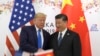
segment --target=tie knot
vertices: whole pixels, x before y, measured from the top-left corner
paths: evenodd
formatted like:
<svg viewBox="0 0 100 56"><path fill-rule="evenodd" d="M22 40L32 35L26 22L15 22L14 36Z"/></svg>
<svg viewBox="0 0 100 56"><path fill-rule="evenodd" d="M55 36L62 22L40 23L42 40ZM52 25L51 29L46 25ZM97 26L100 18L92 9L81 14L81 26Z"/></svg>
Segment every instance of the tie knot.
<svg viewBox="0 0 100 56"><path fill-rule="evenodd" d="M62 36L62 33L60 31L60 36Z"/></svg>
<svg viewBox="0 0 100 56"><path fill-rule="evenodd" d="M41 32L41 29L38 29L39 32Z"/></svg>

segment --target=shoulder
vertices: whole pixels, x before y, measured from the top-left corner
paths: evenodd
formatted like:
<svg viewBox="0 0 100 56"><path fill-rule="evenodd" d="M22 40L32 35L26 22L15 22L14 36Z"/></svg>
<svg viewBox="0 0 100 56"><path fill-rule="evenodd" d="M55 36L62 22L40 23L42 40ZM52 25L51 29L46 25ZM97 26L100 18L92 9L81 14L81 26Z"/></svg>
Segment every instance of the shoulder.
<svg viewBox="0 0 100 56"><path fill-rule="evenodd" d="M33 24L32 26L23 26L22 29L27 29L34 28Z"/></svg>
<svg viewBox="0 0 100 56"><path fill-rule="evenodd" d="M67 33L74 35L80 35L78 33L69 29L68 28Z"/></svg>
<svg viewBox="0 0 100 56"><path fill-rule="evenodd" d="M23 25L22 30L31 30L36 28L33 26L24 26Z"/></svg>
<svg viewBox="0 0 100 56"><path fill-rule="evenodd" d="M76 32L68 29L67 32L68 33L72 36L78 36L79 38L79 34Z"/></svg>
<svg viewBox="0 0 100 56"><path fill-rule="evenodd" d="M43 32L46 34L50 35L50 33L43 29Z"/></svg>
<svg viewBox="0 0 100 56"><path fill-rule="evenodd" d="M58 34L58 30L57 32L52 33L51 36L54 36Z"/></svg>

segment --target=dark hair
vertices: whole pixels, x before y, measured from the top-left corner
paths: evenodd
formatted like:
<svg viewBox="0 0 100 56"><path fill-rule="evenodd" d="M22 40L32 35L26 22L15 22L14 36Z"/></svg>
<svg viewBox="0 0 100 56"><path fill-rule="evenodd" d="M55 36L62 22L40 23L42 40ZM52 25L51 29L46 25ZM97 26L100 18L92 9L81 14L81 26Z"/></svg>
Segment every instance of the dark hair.
<svg viewBox="0 0 100 56"><path fill-rule="evenodd" d="M68 19L67 15L63 14L59 14L55 16L55 19L62 19L64 21L68 21Z"/></svg>

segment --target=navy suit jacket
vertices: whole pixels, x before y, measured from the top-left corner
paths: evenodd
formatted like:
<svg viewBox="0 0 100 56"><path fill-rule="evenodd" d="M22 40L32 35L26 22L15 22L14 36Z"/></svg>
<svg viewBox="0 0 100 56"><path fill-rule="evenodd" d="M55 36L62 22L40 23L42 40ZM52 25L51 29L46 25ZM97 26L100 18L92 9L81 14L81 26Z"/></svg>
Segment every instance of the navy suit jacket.
<svg viewBox="0 0 100 56"><path fill-rule="evenodd" d="M37 51L38 49L37 44L38 46L37 39L37 34L35 26L24 26L21 31L20 36L20 49L23 51L32 52L33 53ZM50 34L44 30L43 31L43 35L44 39L43 48L44 50L48 49L48 44L47 46L50 36Z"/></svg>
<svg viewBox="0 0 100 56"><path fill-rule="evenodd" d="M49 47L54 49L54 52L55 56L81 56L81 45L80 38L78 34L68 29L65 34L61 42L60 46L58 46L58 33L60 32L55 32L55 33L51 35L50 46Z"/></svg>

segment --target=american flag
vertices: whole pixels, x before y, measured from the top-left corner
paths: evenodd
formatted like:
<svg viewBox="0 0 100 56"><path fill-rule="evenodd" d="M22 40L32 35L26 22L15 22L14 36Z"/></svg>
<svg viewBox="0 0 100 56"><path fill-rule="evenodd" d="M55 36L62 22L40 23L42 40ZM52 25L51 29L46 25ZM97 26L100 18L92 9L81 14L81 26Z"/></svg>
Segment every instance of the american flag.
<svg viewBox="0 0 100 56"><path fill-rule="evenodd" d="M31 20L32 20L32 19L34 15L35 14L34 9L32 5L32 0L15 0L13 11L11 18L10 25L9 23L9 28L12 32L16 30L23 25Z"/></svg>
<svg viewBox="0 0 100 56"><path fill-rule="evenodd" d="M13 9L10 21L9 25L9 29L11 33L11 36L7 36L6 41L6 47L8 51L5 51L9 53L5 53L5 56L14 56L14 54L16 50L16 48L18 48L19 47L19 35L17 31L17 30L27 23L30 22L30 24L32 19L33 19L35 12L34 8L32 4L32 0L15 0ZM16 42L17 44L15 47ZM18 46L17 46L17 45L18 45Z"/></svg>

